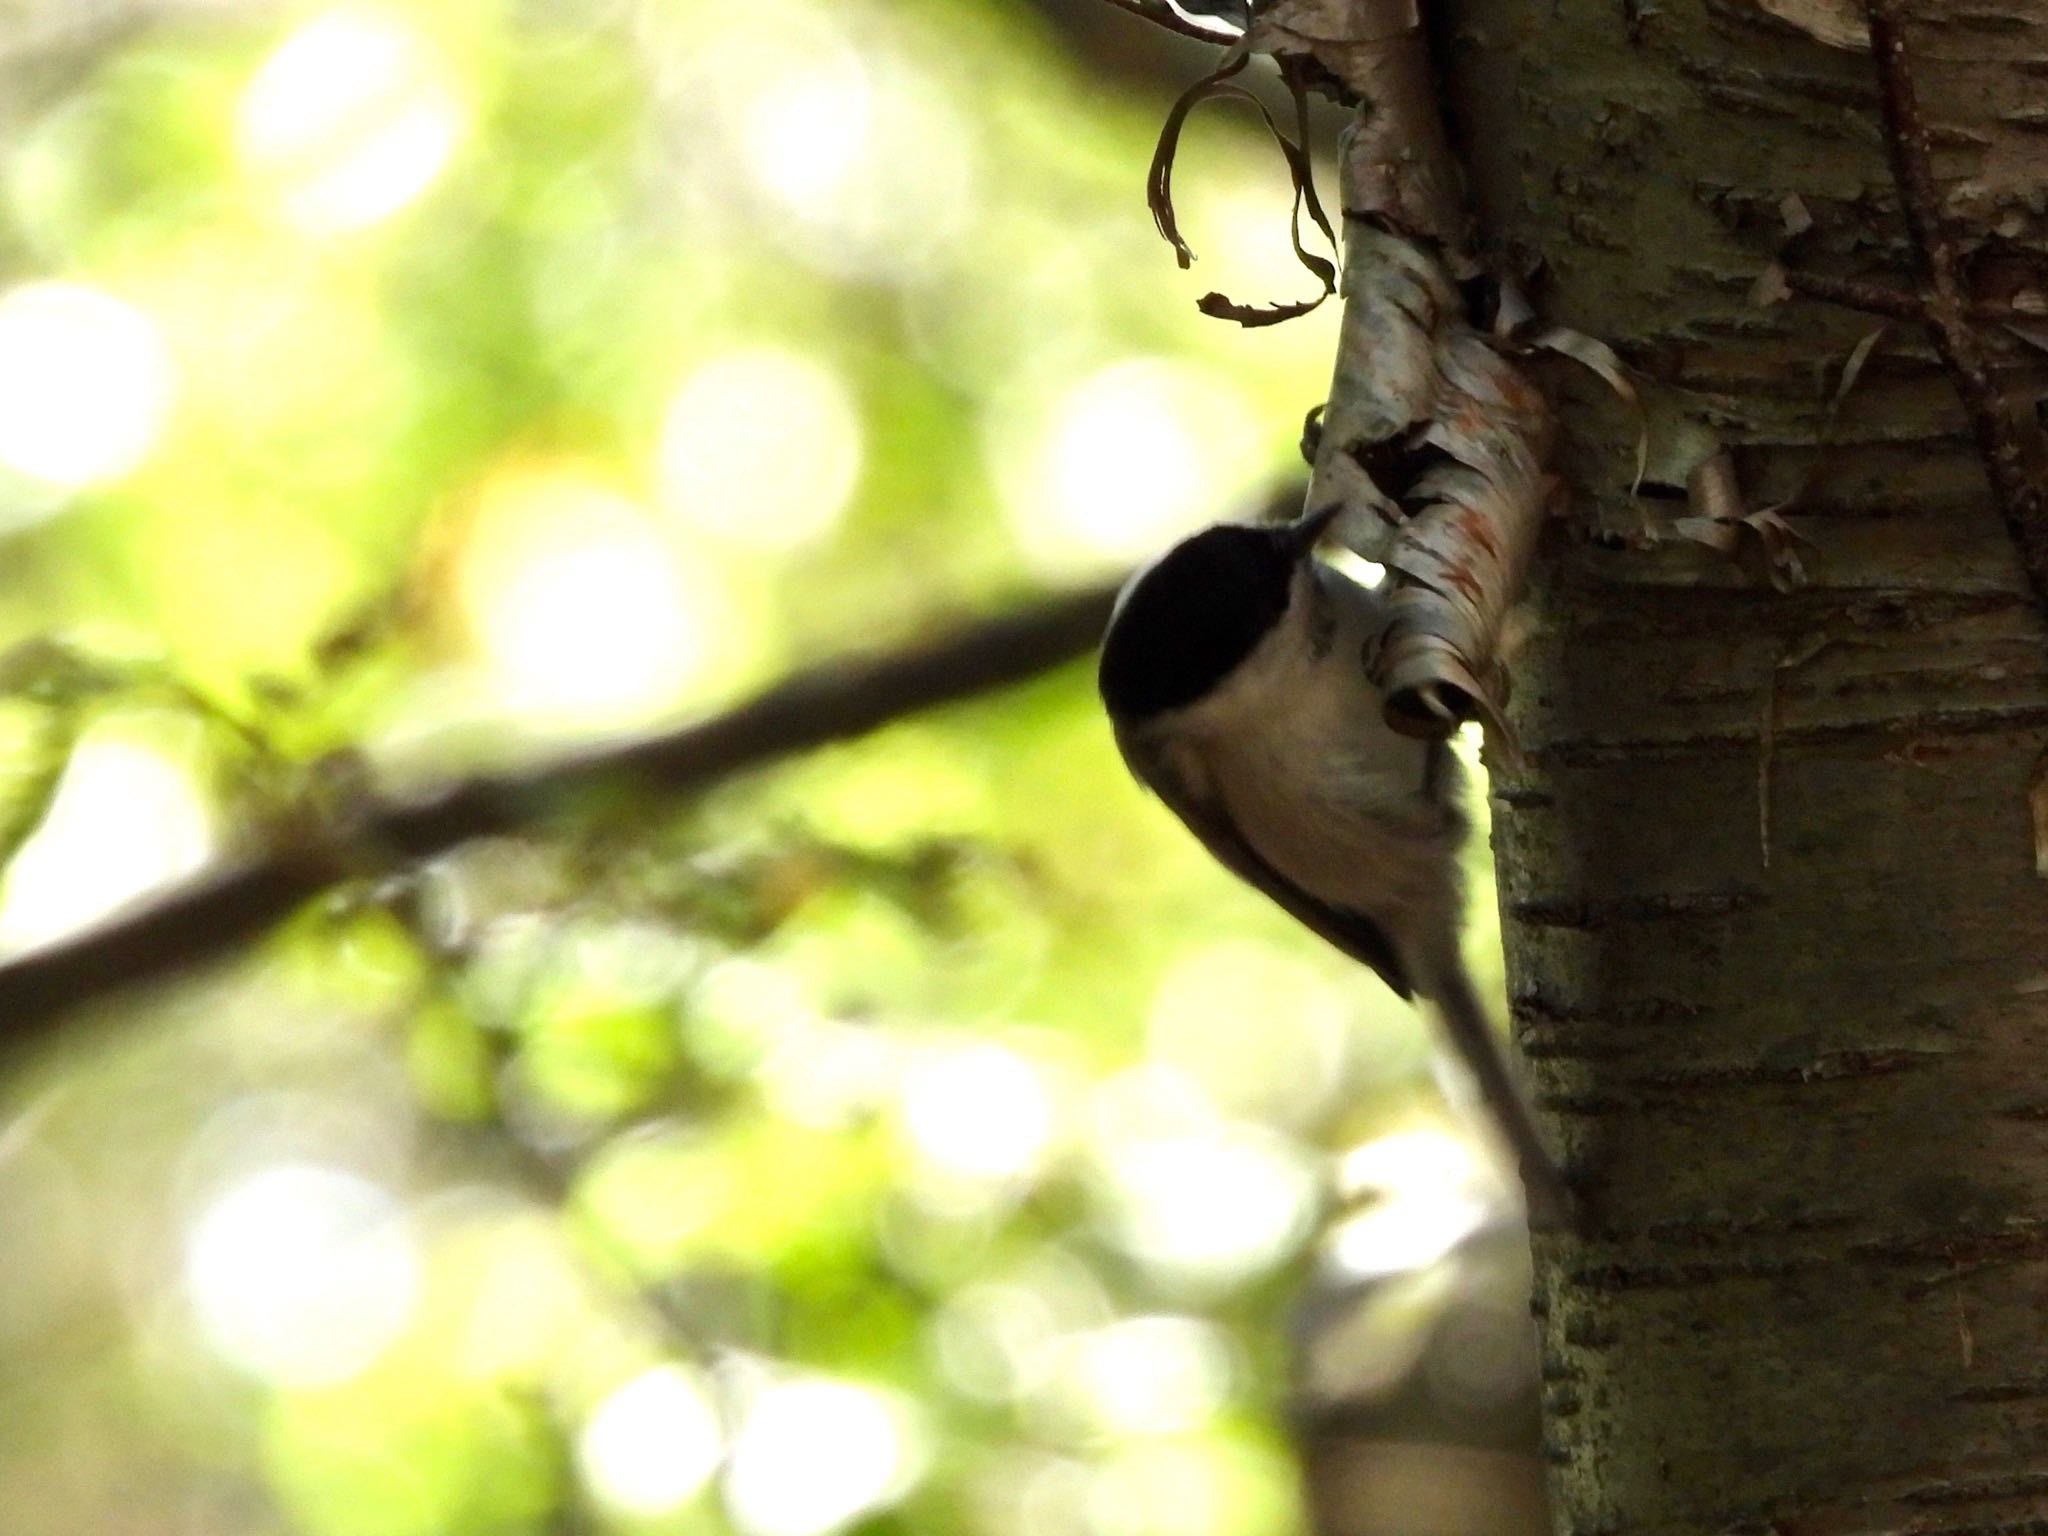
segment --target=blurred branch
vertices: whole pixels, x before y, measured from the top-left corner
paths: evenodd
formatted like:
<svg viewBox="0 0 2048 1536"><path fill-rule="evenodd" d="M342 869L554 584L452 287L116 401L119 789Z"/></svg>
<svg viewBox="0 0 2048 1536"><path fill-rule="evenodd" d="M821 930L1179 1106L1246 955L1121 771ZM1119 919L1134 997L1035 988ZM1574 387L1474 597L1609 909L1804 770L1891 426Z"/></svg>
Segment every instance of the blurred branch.
<svg viewBox="0 0 2048 1536"><path fill-rule="evenodd" d="M0 1040L17 1045L39 1036L71 1010L121 989L158 980L253 941L332 886L446 852L467 840L537 828L593 795L699 793L740 772L868 732L911 714L1020 683L1091 650L1107 620L1116 586L1103 585L1056 597L1003 616L966 624L942 636L870 657L839 660L803 670L726 713L668 732L576 752L522 771L471 778L418 798L365 804L345 823L192 881L96 929L0 964Z"/></svg>
<svg viewBox="0 0 2048 1536"><path fill-rule="evenodd" d="M597 1214L576 1214L576 1185L582 1169L582 1159L561 1146L548 1146L520 1128L506 1109L504 1085L516 1055L517 1032L510 1024L532 1001L527 997L505 1018L480 1017L475 995L458 983L459 974L477 959L473 932L450 933L427 920L417 900L394 900L385 905L429 967L417 1004L446 1003L468 1016L488 1057L493 1106L490 1120L482 1127L444 1125L443 1130L467 1137L484 1130L476 1144L505 1178L535 1202L551 1211L580 1250L593 1281L635 1301L662 1335L664 1344L680 1358L708 1361L709 1349L694 1321L658 1279L645 1275L633 1254Z"/></svg>
<svg viewBox="0 0 2048 1536"><path fill-rule="evenodd" d="M33 116L71 92L111 54L160 27L188 21L212 22L227 18L240 20L282 8L278 0L34 0L27 4L0 5L0 107L0 120L11 122Z"/></svg>

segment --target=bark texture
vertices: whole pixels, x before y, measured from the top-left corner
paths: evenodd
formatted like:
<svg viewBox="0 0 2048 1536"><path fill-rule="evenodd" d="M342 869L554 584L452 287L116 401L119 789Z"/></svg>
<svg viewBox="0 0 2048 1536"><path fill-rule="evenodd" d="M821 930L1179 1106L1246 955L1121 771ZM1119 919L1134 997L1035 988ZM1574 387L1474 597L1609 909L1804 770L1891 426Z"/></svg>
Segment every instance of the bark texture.
<svg viewBox="0 0 2048 1536"><path fill-rule="evenodd" d="M1570 1533L1982 1533L2048 1530L2048 884L2036 875L2027 796L2048 739L2048 650L1955 391L1917 325L1895 324L1824 442L1827 396L1847 354L1880 321L1801 298L1759 310L1750 287L1786 238L1782 199L1795 194L1815 221L1796 258L1820 273L1907 285L1914 267L1887 161L1870 54L1825 45L1746 0L1456 0L1437 41L1486 234L1545 260L1547 316L1612 342L1654 385L1653 431L1664 445L1702 423L1729 442L1753 505L1813 487L1794 522L1813 542L1807 587L1785 596L1683 541L1636 548L1642 520L1627 498L1635 424L1572 380L1564 457L1575 484L1600 489L1549 542L1513 711L1527 762L1495 769L1495 821L1513 1022L1553 1131L1596 1194L1595 1229L1538 1245L1548 1447L1559 1528ZM2048 2L1923 5L1908 21L1940 190L1976 273L2041 269L2048 171ZM2022 348L1993 345L2004 387L2031 408L2042 379Z"/></svg>

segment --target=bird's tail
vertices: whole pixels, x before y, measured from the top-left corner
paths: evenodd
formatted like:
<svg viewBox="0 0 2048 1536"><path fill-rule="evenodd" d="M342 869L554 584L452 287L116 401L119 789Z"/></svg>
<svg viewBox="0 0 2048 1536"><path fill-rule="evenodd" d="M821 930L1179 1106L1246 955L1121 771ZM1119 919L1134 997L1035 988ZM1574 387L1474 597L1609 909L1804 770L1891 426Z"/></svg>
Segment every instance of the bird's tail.
<svg viewBox="0 0 2048 1536"><path fill-rule="evenodd" d="M1576 1225L1578 1201L1565 1175L1539 1134L1529 1103L1516 1080L1502 1046L1490 1024L1486 1010L1462 960L1454 956L1431 976L1428 992L1441 1014L1459 1058L1475 1076L1490 1117L1507 1138L1520 1168L1532 1227L1545 1230Z"/></svg>

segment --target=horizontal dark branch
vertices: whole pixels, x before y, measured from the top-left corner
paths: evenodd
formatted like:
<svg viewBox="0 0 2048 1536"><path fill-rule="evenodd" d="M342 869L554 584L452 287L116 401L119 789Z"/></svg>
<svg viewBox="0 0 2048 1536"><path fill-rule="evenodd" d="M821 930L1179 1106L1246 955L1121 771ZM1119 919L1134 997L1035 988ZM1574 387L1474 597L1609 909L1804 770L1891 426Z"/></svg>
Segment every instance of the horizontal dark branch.
<svg viewBox="0 0 2048 1536"><path fill-rule="evenodd" d="M473 778L419 798L376 804L325 836L217 870L93 930L0 965L0 1040L14 1045L35 1037L65 1013L122 988L155 981L254 941L320 893L345 881L443 853L470 839L539 827L593 793L689 794L706 790L735 773L872 731L904 716L1020 683L1092 649L1107 620L1116 588L1100 586L1064 595L891 652L805 669L726 713L673 731L581 751L520 772Z"/></svg>

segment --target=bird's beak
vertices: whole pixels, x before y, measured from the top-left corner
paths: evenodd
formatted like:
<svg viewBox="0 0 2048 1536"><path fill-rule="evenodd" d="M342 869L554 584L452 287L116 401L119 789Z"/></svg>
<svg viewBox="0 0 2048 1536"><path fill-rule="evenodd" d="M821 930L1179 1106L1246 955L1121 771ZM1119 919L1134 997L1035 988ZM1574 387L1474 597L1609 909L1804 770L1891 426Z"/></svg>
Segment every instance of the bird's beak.
<svg viewBox="0 0 2048 1536"><path fill-rule="evenodd" d="M1342 503L1338 502L1306 513L1280 530L1281 537L1297 559L1305 559L1311 555L1342 508Z"/></svg>

